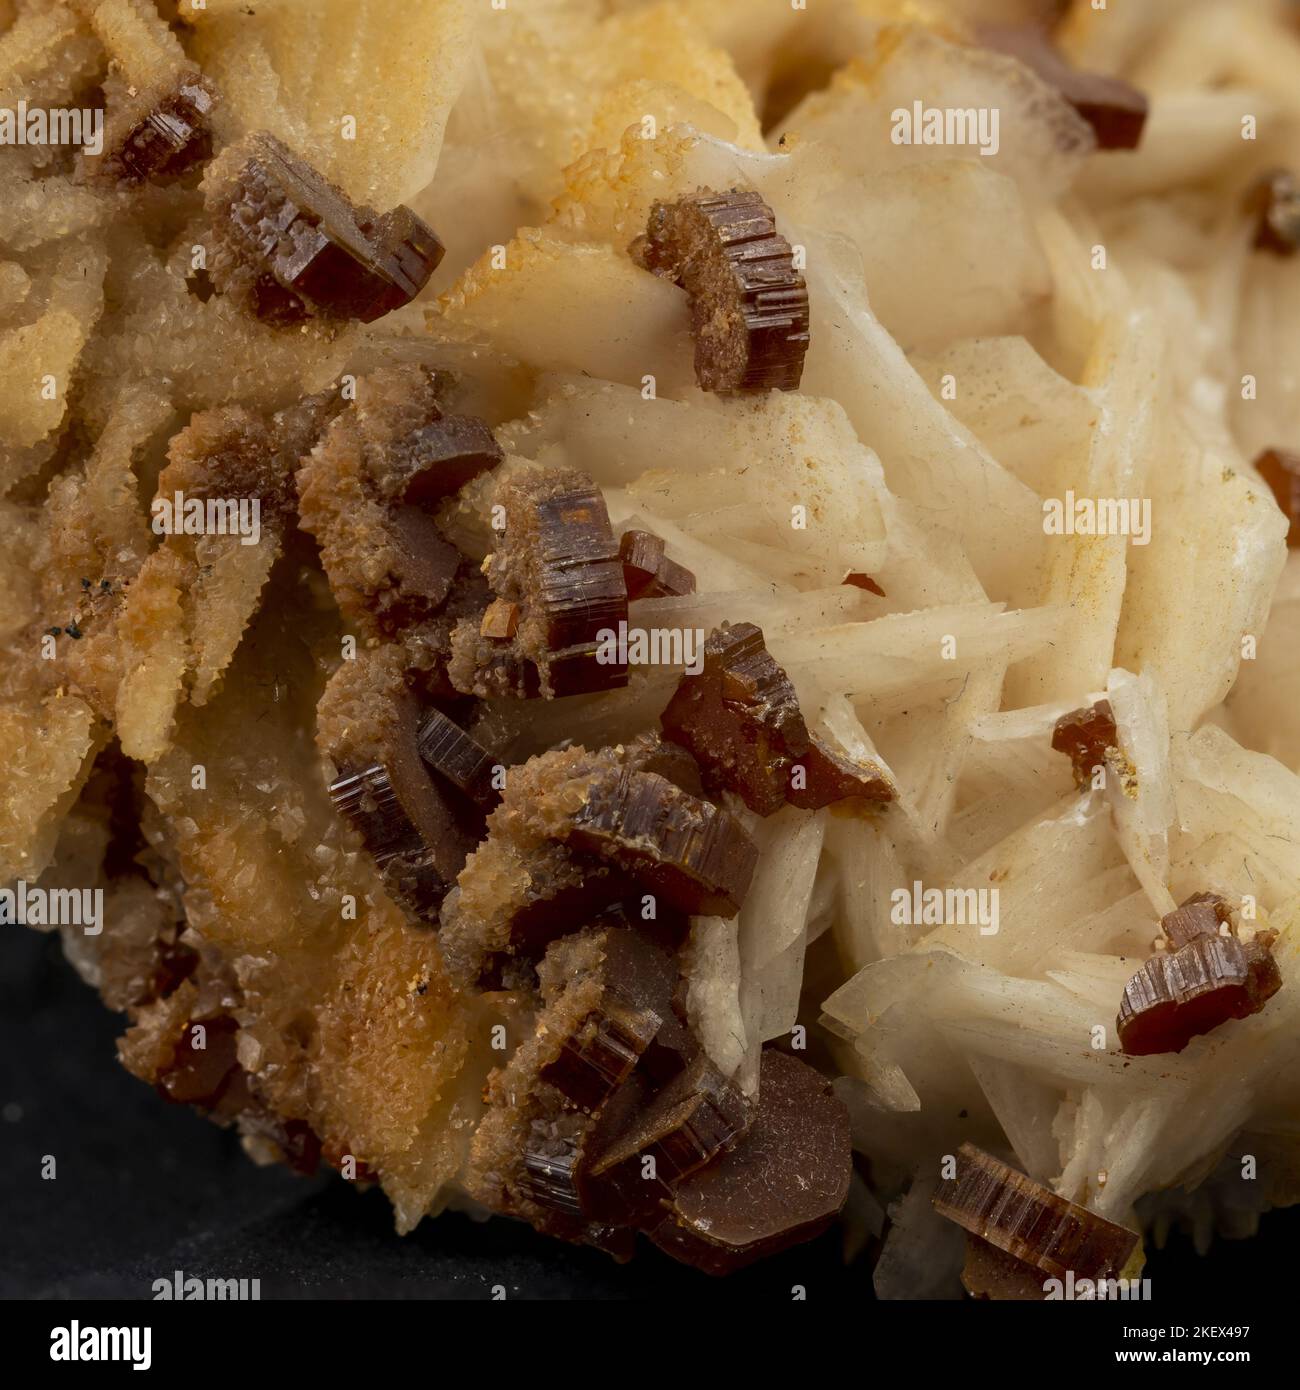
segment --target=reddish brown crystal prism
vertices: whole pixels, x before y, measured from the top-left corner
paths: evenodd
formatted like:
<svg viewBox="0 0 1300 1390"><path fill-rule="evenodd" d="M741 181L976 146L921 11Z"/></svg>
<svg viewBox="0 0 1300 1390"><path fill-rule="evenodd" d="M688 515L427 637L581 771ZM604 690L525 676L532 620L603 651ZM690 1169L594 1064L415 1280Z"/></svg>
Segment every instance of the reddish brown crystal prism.
<svg viewBox="0 0 1300 1390"><path fill-rule="evenodd" d="M286 325L309 317L370 322L409 302L420 292L443 257L443 246L431 229L409 209L402 206L380 216L366 206L353 206L344 193L272 135L264 131L247 139L238 171L220 178L207 191L206 204L214 250L209 269L217 289L235 296L255 317Z"/></svg>
<svg viewBox="0 0 1300 1390"><path fill-rule="evenodd" d="M732 1148L679 1183L663 1221L650 1232L652 1241L667 1253L710 1274L724 1274L818 1234L836 1217L847 1196L852 1167L848 1115L822 1075L790 1056L768 1048L763 1054L758 1098L749 1129Z"/></svg>
<svg viewBox="0 0 1300 1390"><path fill-rule="evenodd" d="M456 415L439 415L402 438L392 442L386 452L386 469L380 485L388 498L427 508L456 493L467 483L499 464L504 455L491 430L484 421L474 416Z"/></svg>
<svg viewBox="0 0 1300 1390"><path fill-rule="evenodd" d="M1093 1279L1117 1277L1140 1240L1136 1232L1109 1221L1086 1208L1072 1203L970 1143L964 1143L956 1156L956 1175L942 1181L932 1201L937 1212L1000 1250L1058 1279L1073 1271L1076 1277Z"/></svg>
<svg viewBox="0 0 1300 1390"><path fill-rule="evenodd" d="M487 566L487 578L498 599L516 609L514 633L499 637L479 623L461 622L454 632L451 677L458 690L479 696L550 697L610 689L627 684L627 665L610 652L601 634L616 634L627 618L627 596L622 567L603 497L589 476L576 469L531 469L509 480L500 490L499 501L505 512L505 531Z"/></svg>
<svg viewBox="0 0 1300 1390"><path fill-rule="evenodd" d="M877 808L896 797L896 788L880 767L870 764L860 764L832 749L822 740L814 736L807 751L791 763L787 799L791 805L810 810L855 799Z"/></svg>
<svg viewBox="0 0 1300 1390"><path fill-rule="evenodd" d="M1104 766L1107 751L1117 748L1118 736L1110 704L1104 698L1092 706L1076 710L1059 717L1054 727L1051 744L1053 749L1070 757L1077 786L1082 789L1090 784L1097 766Z"/></svg>
<svg viewBox="0 0 1300 1390"><path fill-rule="evenodd" d="M425 713L417 734L418 749L426 764L485 810L490 810L500 799L500 792L493 785L497 759L445 713L435 709Z"/></svg>
<svg viewBox="0 0 1300 1390"><path fill-rule="evenodd" d="M752 623L740 623L716 628L706 640L702 673L684 676L660 719L667 737L690 749L702 769L706 787L714 794L732 790L757 814L771 815L787 803L813 809L853 796L879 803L892 800L896 793L883 768L851 761L808 733L792 682L766 649L761 630Z"/></svg>
<svg viewBox="0 0 1300 1390"><path fill-rule="evenodd" d="M453 801L458 793L443 790L434 783L419 748L420 713L413 699L404 695L392 702L389 726L374 735L383 760L357 771L344 771L329 788L335 807L356 826L391 892L415 916L434 921L442 898L460 871L481 830L482 816L467 800Z"/></svg>
<svg viewBox="0 0 1300 1390"><path fill-rule="evenodd" d="M576 813L568 836L573 845L613 860L679 910L695 915L735 916L744 900L757 860L757 850L738 822L723 809L686 794L659 775L626 770L594 780L585 803Z"/></svg>
<svg viewBox="0 0 1300 1390"><path fill-rule="evenodd" d="M648 270L683 285L688 295L695 346L695 376L702 389L723 393L798 389L809 339L809 301L803 274L795 268L792 246L777 230L772 212L757 192L734 189L721 195L702 192L674 203L654 203L645 234L632 243L629 254Z"/></svg>
<svg viewBox="0 0 1300 1390"><path fill-rule="evenodd" d="M660 537L644 530L629 530L623 534L620 543L620 556L629 600L669 596L678 596L695 592L696 586L695 576L688 569L666 558L664 543Z"/></svg>
<svg viewBox="0 0 1300 1390"><path fill-rule="evenodd" d="M111 111L106 149L97 174L129 185L178 177L210 158L212 151L211 113L219 100L219 94L210 80L195 70L181 73L170 87L155 95L148 95L121 117Z"/></svg>
<svg viewBox="0 0 1300 1390"><path fill-rule="evenodd" d="M1181 1052L1194 1037L1211 1031L1224 1022L1258 1013L1281 986L1281 977L1270 949L1273 937L1263 934L1245 945L1234 937L1214 933L1195 935L1178 949L1151 957L1127 983L1116 1022L1122 1051L1131 1056Z"/></svg>

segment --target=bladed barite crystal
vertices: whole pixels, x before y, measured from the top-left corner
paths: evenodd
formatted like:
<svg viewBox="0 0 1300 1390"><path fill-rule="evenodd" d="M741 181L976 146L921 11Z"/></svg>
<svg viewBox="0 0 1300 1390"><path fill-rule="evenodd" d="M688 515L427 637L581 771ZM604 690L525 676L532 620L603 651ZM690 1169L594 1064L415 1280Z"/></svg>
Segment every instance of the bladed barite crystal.
<svg viewBox="0 0 1300 1390"><path fill-rule="evenodd" d="M432 230L405 205L380 215L370 208L352 204L345 194L273 135L263 132L247 137L236 165L226 167L207 190L206 207L213 247L209 271L218 290L231 295L253 316L275 324L293 324L310 317L371 322L411 301L420 292L442 259L444 248Z"/></svg>
<svg viewBox="0 0 1300 1390"><path fill-rule="evenodd" d="M809 734L792 682L766 649L761 629L747 622L718 627L706 638L702 673L684 676L660 719L666 736L688 748L701 766L706 787L713 793L732 791L756 814L772 815L788 802L811 810L851 796L882 803L894 798L894 788L882 768L846 759Z"/></svg>
<svg viewBox="0 0 1300 1390"><path fill-rule="evenodd" d="M705 390L725 393L798 389L809 339L809 305L807 287L789 242L777 231L772 211L757 192L735 189L722 194L702 192L673 203L656 202L651 209L645 234L634 241L629 252L645 269L684 286L690 305L697 383Z"/></svg>
<svg viewBox="0 0 1300 1390"><path fill-rule="evenodd" d="M1139 1240L1138 1234L1060 1196L972 1144L964 1143L955 1157L956 1175L942 1180L932 1202L937 1212L1000 1250L1053 1277L1063 1278L1069 1271L1086 1279L1115 1278L1126 1265Z"/></svg>
<svg viewBox="0 0 1300 1390"><path fill-rule="evenodd" d="M615 688L627 684L627 663L604 659L599 634L618 631L627 618L627 595L619 554L602 494L589 476L575 469L532 469L506 481L496 499L504 511L505 529L485 571L496 597L517 609L515 632L502 638L482 631L483 622L459 624L453 638L452 679L458 689L478 696L550 697Z"/></svg>
<svg viewBox="0 0 1300 1390"><path fill-rule="evenodd" d="M1283 983L1271 950L1275 935L1264 931L1245 943L1237 939L1229 903L1217 894L1197 894L1163 917L1160 924L1171 949L1155 954L1128 980L1116 1022L1122 1051L1134 1056L1181 1052L1193 1038L1209 1032L1228 1020L1245 1018L1260 1011Z"/></svg>

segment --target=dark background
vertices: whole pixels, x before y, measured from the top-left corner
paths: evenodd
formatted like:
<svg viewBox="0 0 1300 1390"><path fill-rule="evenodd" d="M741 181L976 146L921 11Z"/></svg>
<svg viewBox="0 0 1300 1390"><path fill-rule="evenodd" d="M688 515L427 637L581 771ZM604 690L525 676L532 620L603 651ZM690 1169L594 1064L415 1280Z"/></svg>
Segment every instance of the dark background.
<svg viewBox="0 0 1300 1390"><path fill-rule="evenodd" d="M425 1222L405 1239L394 1235L389 1204L378 1190L360 1194L337 1177L296 1178L282 1168L256 1168L243 1154L236 1138L186 1108L170 1106L118 1065L113 1042L123 1026L64 961L56 939L24 928L0 926L0 1295L9 1298L152 1298L152 1282L179 1269L187 1276L260 1279L262 1298L490 1298L493 1285L505 1285L508 1299L790 1298L791 1284L805 1285L810 1300L841 1294L858 1301L871 1298L870 1258L844 1266L837 1232L724 1280L713 1280L677 1264L645 1245L631 1265L619 1266L597 1251L561 1246L512 1221L473 1222L456 1214ZM1217 1297L1236 1305L1300 1236L1300 1208L1266 1217L1259 1239L1221 1243L1203 1260L1179 1234L1146 1267L1160 1301ZM57 1179L43 1181L39 1170L45 1153L57 1157Z"/></svg>

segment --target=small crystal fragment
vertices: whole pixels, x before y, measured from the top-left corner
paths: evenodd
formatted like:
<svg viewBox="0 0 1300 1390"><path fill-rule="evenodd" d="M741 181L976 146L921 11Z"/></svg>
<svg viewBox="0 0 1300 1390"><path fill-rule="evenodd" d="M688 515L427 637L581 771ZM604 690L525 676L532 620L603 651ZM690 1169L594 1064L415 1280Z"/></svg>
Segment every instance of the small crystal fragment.
<svg viewBox="0 0 1300 1390"><path fill-rule="evenodd" d="M886 597L885 591L880 586L871 576L865 573L856 571L847 573L841 583L845 585L859 588L881 597Z"/></svg>
<svg viewBox="0 0 1300 1390"><path fill-rule="evenodd" d="M1114 1278L1124 1268L1139 1239L1137 1234L1065 1199L970 1143L963 1143L956 1157L957 1175L943 1180L932 1199L936 1211L1000 1250L1053 1277L1063 1278L1069 1270L1078 1278Z"/></svg>
<svg viewBox="0 0 1300 1390"><path fill-rule="evenodd" d="M446 601L464 561L462 554L440 531L432 516L415 506L405 505L396 508L388 519L389 536L387 586L382 607L382 621L386 628L394 630L425 619L437 613Z"/></svg>
<svg viewBox="0 0 1300 1390"><path fill-rule="evenodd" d="M671 1002L676 966L630 928L588 928L553 944L537 967L543 1004L530 1037L522 1041L508 1063L490 1077L486 1094L488 1109L471 1146L468 1181L472 1194L493 1208L525 1217L538 1229L565 1239L601 1246L622 1259L631 1251L631 1233L618 1231L628 1214L616 1206L608 1218L589 1215L580 1197L596 1140L609 1120L621 1127L630 1102L639 1102L651 1080L646 1070L653 1044L673 1017Z"/></svg>
<svg viewBox="0 0 1300 1390"><path fill-rule="evenodd" d="M1039 24L981 26L978 33L985 46L1018 59L1050 85L1055 87L1093 129L1099 150L1135 149L1139 145L1148 113L1148 101L1143 93L1120 79L1074 68L1060 54L1047 31Z"/></svg>
<svg viewBox="0 0 1300 1390"><path fill-rule="evenodd" d="M158 1089L168 1100L212 1110L221 1101L241 1069L236 1054L237 1021L227 1014L212 1018L190 1021L180 1031L171 1065L159 1076Z"/></svg>
<svg viewBox="0 0 1300 1390"><path fill-rule="evenodd" d="M542 1079L554 1086L573 1104L586 1111L596 1111L628 1077L660 1027L662 1018L652 1010L637 1008L619 996L617 985L612 983L606 990L599 1008L586 1018L577 1032L565 1038L558 1057L541 1072Z"/></svg>
<svg viewBox="0 0 1300 1390"><path fill-rule="evenodd" d="M359 772L342 774L330 786L330 796L336 810L356 826L372 855L380 862L414 843L418 834L399 802L386 771L382 766L375 765Z"/></svg>
<svg viewBox="0 0 1300 1390"><path fill-rule="evenodd" d="M654 773L664 778L677 787L695 797L704 798L705 794L699 766L690 752L680 744L663 738L656 731L645 731L623 748L622 764L633 771Z"/></svg>
<svg viewBox="0 0 1300 1390"><path fill-rule="evenodd" d="M542 1080L555 1087L571 1105L594 1115L638 1067L654 1082L676 1076L699 1049L675 1013L673 998L679 978L677 963L633 927L614 925L588 929L599 955L589 977L600 981L599 993L592 996L588 1013L565 1031L557 1056L540 1073Z"/></svg>
<svg viewBox="0 0 1300 1390"><path fill-rule="evenodd" d="M503 640L507 640L515 636L519 622L519 609L517 605L504 599L495 599L485 611L480 623L480 636Z"/></svg>
<svg viewBox="0 0 1300 1390"><path fill-rule="evenodd" d="M408 208L400 206L381 216L365 206L354 206L343 193L275 137L263 131L248 138L240 152L242 163L228 165L207 190L206 206L215 250L208 268L219 291L233 295L250 313L269 322L288 325L310 317L370 322L413 300L441 261L444 248L432 230Z"/></svg>
<svg viewBox="0 0 1300 1390"><path fill-rule="evenodd" d="M439 940L448 969L461 979L477 979L498 956L540 956L555 938L576 930L631 892L632 879L620 865L587 859L562 841L595 771L615 765L613 755L590 754L579 748L546 752L508 770L501 804L487 822L488 835L468 859L459 880L459 891L446 905Z"/></svg>
<svg viewBox="0 0 1300 1390"><path fill-rule="evenodd" d="M1174 951L1179 949L1198 937L1219 934L1221 926L1233 924L1229 904L1219 894L1201 893L1188 898L1181 905L1161 919L1161 928Z"/></svg>
<svg viewBox="0 0 1300 1390"><path fill-rule="evenodd" d="M809 300L803 274L795 268L792 246L776 229L773 213L757 192L734 189L719 196L705 191L672 203L653 204L645 233L631 244L630 253L645 269L682 285L688 295L695 346L695 375L701 389L723 393L798 389L809 339Z"/></svg>
<svg viewBox="0 0 1300 1390"><path fill-rule="evenodd" d="M683 595L695 592L696 582L692 572L665 557L665 543L653 533L641 530L629 530L623 534L620 543L620 557L629 600Z"/></svg>
<svg viewBox="0 0 1300 1390"><path fill-rule="evenodd" d="M494 771L499 761L445 713L435 709L427 712L417 734L417 743L421 757L438 774L445 778L478 805L490 810L500 800L500 791L493 786Z"/></svg>
<svg viewBox="0 0 1300 1390"><path fill-rule="evenodd" d="M750 1120L748 1101L726 1079L702 1052L687 1069L670 1081L636 1117L634 1122L592 1162L592 1176L599 1177L645 1153L654 1154L658 1176L671 1187L710 1162L743 1134Z"/></svg>
<svg viewBox="0 0 1300 1390"><path fill-rule="evenodd" d="M1118 747L1118 736L1110 704L1104 698L1092 706L1076 710L1059 717L1054 727L1051 744L1052 748L1069 756L1073 767L1076 786L1083 788L1091 784L1096 766L1104 766L1107 752Z"/></svg>
<svg viewBox="0 0 1300 1390"><path fill-rule="evenodd" d="M896 797L894 785L877 765L856 763L833 749L814 735L806 752L790 764L791 783L786 795L790 804L803 809L816 809L832 804L857 799L878 806Z"/></svg>
<svg viewBox="0 0 1300 1390"><path fill-rule="evenodd" d="M1289 524L1287 543L1289 548L1300 548L1300 453L1274 448L1262 451L1254 461L1254 465L1270 488Z"/></svg>
<svg viewBox="0 0 1300 1390"><path fill-rule="evenodd" d="M212 135L209 118L220 97L214 85L199 72L192 70L180 73L167 89L132 100L130 109L120 115L111 109L105 140L105 150L98 175L129 185L178 177L212 156Z"/></svg>
<svg viewBox="0 0 1300 1390"><path fill-rule="evenodd" d="M650 1232L652 1241L667 1253L710 1274L722 1274L817 1235L829 1225L846 1201L852 1169L848 1114L821 1074L787 1054L769 1048L762 1055L758 1098L748 1130L734 1146L678 1184L664 1220Z"/></svg>
<svg viewBox="0 0 1300 1390"><path fill-rule="evenodd" d="M663 1219L663 1204L683 1180L715 1159L738 1141L750 1124L751 1107L702 1052L656 1093L639 1073L628 1080L606 1108L585 1145L584 1161L576 1176L576 1189L582 1209L589 1219L652 1228Z"/></svg>
<svg viewBox="0 0 1300 1390"><path fill-rule="evenodd" d="M785 804L790 781L787 770L794 759L808 752L810 739L792 683L766 649L761 629L748 622L716 628L705 641L702 673L684 676L660 720L667 736L690 750L701 766L707 787L713 792L734 791L756 814L771 815Z"/></svg>
<svg viewBox="0 0 1300 1390"><path fill-rule="evenodd" d="M1247 209L1258 217L1254 246L1266 250L1280 256L1293 256L1300 247L1300 181L1291 170L1279 169L1268 172L1251 191L1247 201Z"/></svg>

